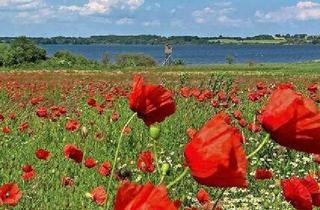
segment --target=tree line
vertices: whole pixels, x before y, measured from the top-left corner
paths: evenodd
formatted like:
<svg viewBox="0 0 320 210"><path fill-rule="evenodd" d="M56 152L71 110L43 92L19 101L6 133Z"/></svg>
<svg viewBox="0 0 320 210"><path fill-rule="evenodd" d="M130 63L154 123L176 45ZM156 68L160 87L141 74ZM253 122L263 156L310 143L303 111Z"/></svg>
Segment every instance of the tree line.
<svg viewBox="0 0 320 210"><path fill-rule="evenodd" d="M140 44L157 45L161 45L166 43L177 44L218 44L216 43L224 44L218 40L235 40L240 42L250 40L274 40L281 39L285 40L280 44L320 44L320 36L312 36L305 34L297 34L293 35L287 34L282 35L277 33L275 36L269 35L260 35L249 37L229 37L225 36L211 37L185 36L172 36L168 37L155 35L140 35L130 36L132 35L125 36L111 35L101 36L79 37L67 37L61 36L48 38L42 37L29 37L33 42L37 44ZM0 42L6 43L10 43L17 38L15 37L0 37Z"/></svg>

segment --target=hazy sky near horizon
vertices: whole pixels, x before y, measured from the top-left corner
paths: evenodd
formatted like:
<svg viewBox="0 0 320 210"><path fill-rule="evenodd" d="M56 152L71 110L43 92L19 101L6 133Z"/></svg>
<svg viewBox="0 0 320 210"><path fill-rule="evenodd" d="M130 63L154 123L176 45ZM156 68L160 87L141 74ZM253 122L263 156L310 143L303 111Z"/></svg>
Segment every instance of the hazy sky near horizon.
<svg viewBox="0 0 320 210"><path fill-rule="evenodd" d="M16 36L20 35L49 37L61 35L66 36L84 36L114 34L118 35L155 34L168 36L179 35L216 36L220 35L231 36L250 36L260 34L284 34L289 33L294 34L299 33L320 34L320 0L307 1L291 0L169 0L0 0L0 36Z"/></svg>

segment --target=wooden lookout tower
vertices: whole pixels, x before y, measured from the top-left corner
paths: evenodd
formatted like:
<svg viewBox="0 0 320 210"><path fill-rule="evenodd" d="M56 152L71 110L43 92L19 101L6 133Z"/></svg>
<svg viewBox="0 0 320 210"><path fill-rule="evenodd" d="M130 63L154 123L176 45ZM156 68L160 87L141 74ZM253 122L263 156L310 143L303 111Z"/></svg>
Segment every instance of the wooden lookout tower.
<svg viewBox="0 0 320 210"><path fill-rule="evenodd" d="M163 65L171 65L173 61L172 56L173 50L173 46L170 44L165 44L164 52L165 54L165 59L163 63Z"/></svg>

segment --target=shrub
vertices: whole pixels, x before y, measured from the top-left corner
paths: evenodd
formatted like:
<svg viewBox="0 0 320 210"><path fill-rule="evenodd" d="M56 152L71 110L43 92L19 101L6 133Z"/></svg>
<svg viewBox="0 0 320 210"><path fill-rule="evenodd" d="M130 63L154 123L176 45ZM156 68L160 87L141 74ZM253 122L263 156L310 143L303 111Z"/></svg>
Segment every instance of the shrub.
<svg viewBox="0 0 320 210"><path fill-rule="evenodd" d="M116 65L120 66L121 67L149 67L154 66L156 65L156 61L151 57L143 54L121 54L116 56Z"/></svg>
<svg viewBox="0 0 320 210"><path fill-rule="evenodd" d="M174 60L173 64L176 65L185 65L185 61L182 59L177 59L175 60Z"/></svg>
<svg viewBox="0 0 320 210"><path fill-rule="evenodd" d="M0 66L4 66L5 64L5 54L6 54L8 50L8 46L4 44L0 44Z"/></svg>
<svg viewBox="0 0 320 210"><path fill-rule="evenodd" d="M231 55L227 55L229 56L225 56L227 57L225 58L227 63L229 64L233 64L235 61L235 57Z"/></svg>
<svg viewBox="0 0 320 210"><path fill-rule="evenodd" d="M74 54L70 52L66 51L58 51L43 64L45 66L43 67L56 68L77 68L81 69L86 68L95 68L99 66L98 62L89 60L85 57L81 55Z"/></svg>

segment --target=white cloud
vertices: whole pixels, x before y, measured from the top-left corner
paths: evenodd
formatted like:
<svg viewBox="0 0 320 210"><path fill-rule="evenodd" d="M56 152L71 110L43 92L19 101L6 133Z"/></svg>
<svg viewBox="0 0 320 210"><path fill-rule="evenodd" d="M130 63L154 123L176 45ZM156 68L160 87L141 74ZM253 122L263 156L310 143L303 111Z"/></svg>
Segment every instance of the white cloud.
<svg viewBox="0 0 320 210"><path fill-rule="evenodd" d="M125 17L126 18L122 18L116 21L116 24L119 25L130 25L134 23L134 19Z"/></svg>
<svg viewBox="0 0 320 210"><path fill-rule="evenodd" d="M316 20L320 20L320 3L318 3L310 1L301 1L296 4L297 5L280 8L279 10L268 12L256 11L255 15L258 19L258 22L267 22L278 23L292 21L299 21Z"/></svg>
<svg viewBox="0 0 320 210"><path fill-rule="evenodd" d="M159 20L153 20L151 21L146 21L141 24L148 27L150 26L152 27L155 26L160 26L161 24Z"/></svg>
<svg viewBox="0 0 320 210"><path fill-rule="evenodd" d="M37 9L45 6L45 2L44 4L43 0L0 0L0 7L5 9L16 10L28 10Z"/></svg>
<svg viewBox="0 0 320 210"><path fill-rule="evenodd" d="M202 24L200 23L204 23L208 21L208 17L210 17L214 12L213 8L207 7L201 10L197 10L192 13L192 15L195 19L196 22Z"/></svg>
<svg viewBox="0 0 320 210"><path fill-rule="evenodd" d="M78 13L81 15L102 14L106 14L112 11L112 9L117 9L126 10L126 9L130 10L134 10L140 7L144 2L144 0L89 0L88 3L87 3L82 6L70 5L72 6L61 6L60 9Z"/></svg>
<svg viewBox="0 0 320 210"><path fill-rule="evenodd" d="M49 8L44 8L34 11L23 11L18 13L15 17L15 19L19 21L19 23L25 24L29 24L31 23L35 24L44 22L49 19L52 18L57 17L55 12Z"/></svg>
<svg viewBox="0 0 320 210"><path fill-rule="evenodd" d="M246 26L250 24L250 20L244 20L240 18L234 18L232 17L235 10L232 6L231 8L231 2L222 2L214 4L212 7L206 7L200 10L195 10L192 14L193 17L196 23L201 24L222 25L228 27L228 26L235 27Z"/></svg>

